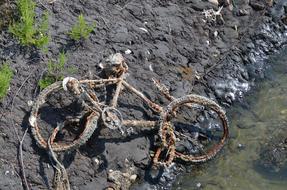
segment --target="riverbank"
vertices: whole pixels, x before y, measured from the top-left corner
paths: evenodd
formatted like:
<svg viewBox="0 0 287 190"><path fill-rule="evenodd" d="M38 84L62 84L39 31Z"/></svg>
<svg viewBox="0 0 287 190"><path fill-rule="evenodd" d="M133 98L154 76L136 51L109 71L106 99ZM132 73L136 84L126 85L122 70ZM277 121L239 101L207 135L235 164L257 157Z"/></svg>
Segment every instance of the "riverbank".
<svg viewBox="0 0 287 190"><path fill-rule="evenodd" d="M194 1L118 1L114 0L98 1L87 0L66 2L60 1L49 3L42 1L37 4L37 14L41 14L45 10L49 11L49 31L51 38L47 52L31 48L21 46L4 27L1 32L0 45L0 57L2 61L10 60L14 75L7 97L2 101L0 110L3 116L0 122L0 146L1 150L0 163L0 189L22 189L17 156L18 144L13 125L20 137L28 126L28 119L30 110L29 101L33 101L39 92L38 81L46 68L49 59L56 59L60 51L66 52L69 66L77 67L77 72L71 75L78 78L91 78L98 73L98 65L112 53L119 52L124 53L130 70L127 80L143 91L154 100L161 100L150 79L154 77L160 80L169 87L172 95L178 97L191 93L199 94L215 100L226 106L230 106L234 101L239 100L250 90L258 77L264 77L264 70L267 65L264 60L270 55L279 50L287 41L285 19L286 2L277 0L273 6L257 1L238 0L231 5L225 2L222 9L215 4L200 0ZM67 168L72 189L102 189L109 185L108 174L110 170L124 170L128 167L132 167L139 183L145 181L145 172L151 162L149 152L153 140L151 133L123 142L110 142L104 139L93 139L76 151L66 154L64 164ZM27 135L24 141L23 151L25 168L28 184L35 189L50 189L53 177L53 169L45 151L38 148L31 135ZM90 38L79 44L71 42L66 33L75 22L79 13L83 13L89 24L96 20L97 26ZM130 113L131 118L152 117L148 114L140 112L136 107L132 106L138 100L125 94L120 101L129 103L129 108L123 113ZM169 176L164 180L159 180L156 185L147 186L149 188L164 187L169 188L168 184L173 183L173 177ZM221 159L219 155L216 159Z"/></svg>

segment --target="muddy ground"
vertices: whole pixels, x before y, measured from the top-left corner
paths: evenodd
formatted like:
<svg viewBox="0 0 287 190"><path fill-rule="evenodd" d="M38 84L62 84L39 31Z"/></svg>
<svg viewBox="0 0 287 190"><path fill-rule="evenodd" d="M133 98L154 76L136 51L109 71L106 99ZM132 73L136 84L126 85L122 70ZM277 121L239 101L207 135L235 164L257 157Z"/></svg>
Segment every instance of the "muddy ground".
<svg viewBox="0 0 287 190"><path fill-rule="evenodd" d="M1 103L0 108L1 113L0 128L0 189L23 189L17 156L19 144L16 133L21 138L26 128L29 128L28 120L30 108L28 102L35 99L39 91L37 83L46 67L48 59L57 59L59 52L63 51L67 53L68 61L67 65L76 67L77 71L73 76L80 79L91 78L99 72L99 63L103 62L112 53L119 52L123 54L129 66L129 75L126 79L152 99L158 101L162 101L150 79L154 77L160 80L169 87L172 95L178 97L191 93L199 94L214 99L226 107L243 98L244 94L251 89L258 77L264 77L265 59L287 42L286 13L286 2L277 0L272 7L262 1L250 0L237 0L231 5L222 0L222 18L217 17L215 21L210 18L206 18L202 11L211 9L218 10L218 6L207 1L195 0L145 0L141 1L129 0L105 0L101 1L85 0L63 1L58 0L50 4L45 1L37 0L37 15L41 15L45 9L49 12L50 33L51 39L47 53L32 47L23 47L7 30L3 23L0 36L0 61L10 60L14 75L8 95ZM148 131L131 139L114 141L94 136L88 143L77 150L65 154L63 163L67 169L72 189L103 189L111 184L107 179L109 170L120 170L124 172L126 168L133 167L132 173L137 175L136 184L132 189L170 189L176 175L167 175L167 171L157 179L152 179L147 172L151 162L150 149L153 145L155 131ZM53 171L46 151L38 148L29 131L23 142L23 159L28 183L31 189L51 189L53 175ZM80 43L75 43L68 37L67 33L81 12L91 24L95 20L98 26L88 39ZM132 118L149 118L154 116L141 107L137 99L129 94L125 94L119 102L126 107L125 114ZM14 7L13 1L3 1ZM130 49L131 54L124 54ZM181 166L175 166L171 170Z"/></svg>

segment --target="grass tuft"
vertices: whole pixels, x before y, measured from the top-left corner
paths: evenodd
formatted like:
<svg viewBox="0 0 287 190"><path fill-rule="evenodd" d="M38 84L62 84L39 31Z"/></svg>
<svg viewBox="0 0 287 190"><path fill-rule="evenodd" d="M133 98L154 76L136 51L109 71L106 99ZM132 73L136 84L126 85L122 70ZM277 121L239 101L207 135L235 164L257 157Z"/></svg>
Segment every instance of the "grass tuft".
<svg viewBox="0 0 287 190"><path fill-rule="evenodd" d="M5 63L1 66L0 71L0 99L3 99L7 94L10 84L11 80L13 76L13 72L8 63Z"/></svg>
<svg viewBox="0 0 287 190"><path fill-rule="evenodd" d="M58 62L54 62L51 60L48 61L47 68L47 72L41 80L40 79L38 84L41 90L54 83L55 82L62 80L63 80L67 68L67 72L72 73L73 73L77 70L73 67L65 68L67 58L65 53L61 52L59 55Z"/></svg>
<svg viewBox="0 0 287 190"><path fill-rule="evenodd" d="M49 42L49 37L47 34L48 26L49 28L48 21L48 14L46 11L43 15L41 19L41 22L37 23L36 24L35 16L36 18L35 11L36 5L34 1L32 0L19 0L17 1L17 5L20 15L20 20L17 22L13 21L15 22L9 26L9 30L13 35L17 37L21 44L26 45L34 45L37 47L41 48L48 44Z"/></svg>
<svg viewBox="0 0 287 190"><path fill-rule="evenodd" d="M78 41L82 39L87 39L92 31L95 29L96 25L96 23L93 23L92 26L89 26L85 20L85 19L82 13L78 16L78 20L76 24L74 25L69 33L69 35L73 40Z"/></svg>

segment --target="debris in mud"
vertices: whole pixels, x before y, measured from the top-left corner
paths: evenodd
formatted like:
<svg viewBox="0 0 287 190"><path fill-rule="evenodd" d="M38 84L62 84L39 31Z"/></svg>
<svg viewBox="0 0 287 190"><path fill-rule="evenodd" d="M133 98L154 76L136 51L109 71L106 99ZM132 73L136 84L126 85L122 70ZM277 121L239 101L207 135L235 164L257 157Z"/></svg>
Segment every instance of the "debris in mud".
<svg viewBox="0 0 287 190"><path fill-rule="evenodd" d="M233 1L235 7L231 10L223 0L218 1L219 6L223 5L221 12L225 22L217 24L203 22L204 16L202 12L209 9L218 10L218 5L205 1L174 1L150 0L136 1L112 0L94 1L90 0L82 1L51 1L44 1L37 3L36 14L41 16L44 11L49 11L49 33L52 39L46 53L36 51L26 47L20 47L16 40L3 28L0 39L0 60L12 60L11 66L16 72L16 77L12 80L10 92L1 104L0 140L1 158L10 162L0 163L0 169L4 171L14 171L15 176L0 174L0 189L8 188L21 189L22 185L20 178L17 174L18 162L15 158L17 151L17 140L7 117L7 107L14 94L27 76L31 74L31 78L15 98L15 108L11 119L15 123L16 133L23 134L23 128L27 127L30 108L26 105L29 100L34 102L38 92L36 88L43 72L46 68L45 64L49 58L54 57L62 50L69 54L69 66L80 68L78 73L73 77L90 79L99 74L98 63L103 62L111 53L118 52L124 53L129 63L130 76L126 76L127 81L142 91L147 97L164 104L166 100L151 86L152 78L160 79L169 87L170 93L173 97L180 97L186 94L194 93L209 97L222 103L234 89L236 85L244 93L244 86L247 82L249 87L264 68L264 59L286 42L285 30L281 19L273 21L269 15L252 9L247 0ZM98 133L106 134L96 130L94 136L78 150L65 153L63 165L67 168L72 190L79 190L103 189L108 186L107 173L110 169L114 171L124 171L122 167L126 157L130 157L138 172L137 179L142 183L151 183L145 177L145 173L151 160L148 150L155 149L157 145L152 137L156 132L152 129L148 129L143 132L136 129L129 139L116 138L116 143L105 135L97 137ZM23 145L24 162L29 186L36 189L49 189L53 178L53 171L46 153L38 148L31 136L27 135ZM124 93L119 99L119 106L128 106L120 110L124 116L130 119L159 119L137 99L129 93ZM88 40L81 44L75 44L69 41L67 33L80 13L84 13L88 22L96 20L97 27ZM56 96L46 104L54 107L48 111L44 120L45 126L56 127L56 120L65 119L66 112L59 108L59 100L63 100L61 96ZM78 127L68 128L59 134L57 141L66 136L76 138L80 131L72 131ZM162 183L154 182L159 187L170 189L175 178L166 174ZM216 84L230 80L237 81L229 86L218 86L222 99L215 96ZM188 73L177 68L192 68L195 78ZM102 99L106 99L105 95L111 92L101 87ZM283 18L284 14L280 10L280 16L274 8L273 12L276 17ZM190 147L188 140L181 146L182 150ZM51 131L41 128L47 139ZM67 110L72 112L75 107L67 106ZM54 123L48 126L46 121ZM198 137L196 130L193 137ZM138 28L144 28L148 33L143 30Z"/></svg>
<svg viewBox="0 0 287 190"><path fill-rule="evenodd" d="M153 80L159 91L167 100L171 101L166 108L162 107L148 98L141 92L126 82L126 75L128 71L128 67L123 56L119 53L116 54L110 55L102 69L106 78L102 78L94 80L78 80L71 77L67 77L61 82L55 82L44 89L39 95L33 106L29 120L33 137L40 148L48 149L54 162L55 174L55 185L56 189L66 188L69 189L69 184L68 175L64 165L60 163L55 152L66 152L77 148L85 144L91 137L94 132L97 128L105 128L120 134L124 139L128 134L126 126L138 128L143 127L155 128L157 132L154 136L159 136L157 144L157 148L152 160L152 165L156 167L168 167L173 163L175 159L180 159L187 162L196 163L204 162L209 160L216 156L223 147L228 136L228 121L224 110L215 102L207 98L197 95L187 95L180 98L175 98L171 96L167 87L160 84L159 81ZM61 88L74 96L84 107L85 112L84 118L76 119L66 119L62 124L58 123L56 129L55 127L47 141L42 135L39 121L42 113L41 109L53 92L57 96ZM131 120L124 120L122 114L118 108L118 100L123 90L123 86L129 91L137 96L155 113L160 116L159 121ZM198 128L205 127L199 125L195 127L193 122L187 120L197 107L202 107L201 109L205 110L212 109L212 119L218 117L219 123L215 124L219 129L222 133L213 137L212 133L214 132L211 126L208 126L206 135L204 130L193 132L191 128ZM110 169L108 173L108 180L114 184L113 189L128 189L136 178L135 167L130 167L124 166L126 172ZM83 126L83 131L71 143L60 143L56 141L56 137L62 130L72 120L73 123L78 123L82 120L86 120ZM112 84L114 88L110 102L100 102L95 90L100 87L107 87ZM177 142L186 141L181 149L177 149ZM192 110L191 112L187 109L182 110L182 106ZM207 146L208 141L213 143L209 146ZM187 115L183 116L178 116L183 113ZM217 138L221 139L219 141L215 140ZM181 117L186 119L182 121ZM203 149L206 145L207 149ZM194 118L198 117L195 114Z"/></svg>
<svg viewBox="0 0 287 190"><path fill-rule="evenodd" d="M224 22L224 20L222 16L221 11L223 7L222 5L221 7L218 7L220 8L216 11L213 9L205 10L201 13L203 14L205 18L205 22L210 22L223 24Z"/></svg>
<svg viewBox="0 0 287 190"><path fill-rule="evenodd" d="M129 189L132 184L133 183L134 183L137 177L135 170L135 167L128 167L126 168L127 172L122 172L118 170L114 171L115 170L109 170L108 173L108 181L112 183L111 184L109 188L111 188L114 190L120 190Z"/></svg>

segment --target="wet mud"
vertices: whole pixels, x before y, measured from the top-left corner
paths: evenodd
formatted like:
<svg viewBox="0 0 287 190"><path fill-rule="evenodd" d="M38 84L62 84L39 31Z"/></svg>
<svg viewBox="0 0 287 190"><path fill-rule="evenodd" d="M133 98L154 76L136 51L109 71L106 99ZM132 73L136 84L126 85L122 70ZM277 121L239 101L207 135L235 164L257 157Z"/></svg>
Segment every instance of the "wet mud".
<svg viewBox="0 0 287 190"><path fill-rule="evenodd" d="M268 56L279 50L287 42L287 29L284 23L286 16L286 2L277 0L271 7L262 1L237 0L230 4L221 0L223 7L219 16L210 17L206 14L206 10L220 10L218 6L207 1L171 0L145 0L141 1L111 0L97 1L89 0L61 1L57 0L52 3L45 1L37 1L37 15L41 15L45 10L49 11L49 31L51 38L47 53L32 47L24 47L10 34L5 26L1 29L0 40L0 61L10 61L14 72L14 77L8 94L0 105L1 116L0 125L0 189L22 189L21 173L19 169L18 156L18 146L17 133L21 139L26 128L29 128L28 119L30 112L30 101L34 101L39 92L38 81L47 67L48 59L56 59L60 51L66 52L68 60L68 65L77 68L77 72L73 74L66 73L80 79L92 78L99 73L99 66L110 54L118 52L123 53L129 68L129 73L127 81L138 88L154 101L165 103L151 82L152 77L159 79L168 87L173 96L178 97L192 93L203 95L217 101L222 105L228 107L235 101L242 99L245 93L250 90L258 77L264 78L264 70L267 65L265 61ZM74 151L65 153L62 157L63 163L67 170L72 189L103 189L111 185L122 183L121 189L127 189L133 183L132 189L170 189L179 171L192 170L192 166L184 167L180 164L176 164L163 171L152 171L151 166L151 151L153 151L156 131L149 130L124 140L119 140L105 138L105 132L97 131L85 145ZM52 189L53 171L47 152L38 148L29 130L23 145L23 159L28 183L31 189ZM157 118L136 98L127 92L119 100L123 113L129 118ZM95 20L98 26L88 39L80 43L74 43L67 34L81 12L90 24ZM221 159L219 154L215 159Z"/></svg>

